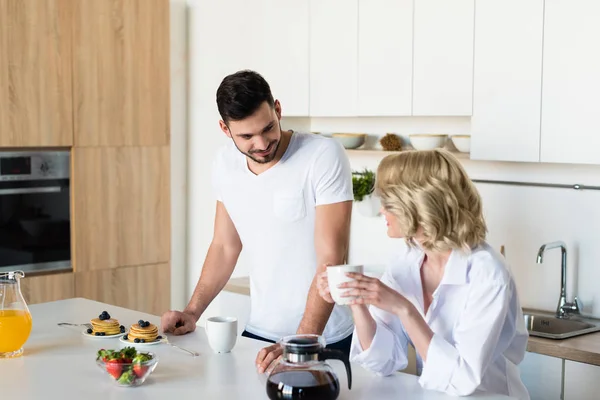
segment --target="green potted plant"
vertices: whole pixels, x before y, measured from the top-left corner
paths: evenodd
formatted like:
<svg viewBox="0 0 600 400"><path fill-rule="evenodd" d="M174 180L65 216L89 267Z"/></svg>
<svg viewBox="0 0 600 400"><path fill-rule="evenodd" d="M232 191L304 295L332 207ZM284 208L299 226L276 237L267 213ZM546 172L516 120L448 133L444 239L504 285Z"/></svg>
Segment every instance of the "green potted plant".
<svg viewBox="0 0 600 400"><path fill-rule="evenodd" d="M366 168L361 171L352 171L353 190L354 200L358 211L365 216L371 217L379 215L379 203L373 194L375 183L375 173Z"/></svg>

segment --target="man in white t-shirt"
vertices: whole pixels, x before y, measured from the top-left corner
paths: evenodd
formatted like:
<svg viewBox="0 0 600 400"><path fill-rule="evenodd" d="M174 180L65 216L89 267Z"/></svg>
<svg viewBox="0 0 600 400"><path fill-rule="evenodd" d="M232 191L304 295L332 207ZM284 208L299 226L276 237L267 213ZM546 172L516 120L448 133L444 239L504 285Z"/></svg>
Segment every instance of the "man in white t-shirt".
<svg viewBox="0 0 600 400"><path fill-rule="evenodd" d="M349 353L353 324L349 311L345 308L327 303L319 296L314 276L324 270L326 264L337 265L345 262L348 246L353 195L351 170L345 150L335 140L318 135L280 130L281 106L278 100L274 100L267 82L258 73L245 70L225 77L217 91L217 104L221 117L220 128L232 141L216 155L213 167L213 184L217 198L214 234L197 286L189 303L183 312L169 311L163 315L161 323L163 330L177 335L194 331L196 323L208 305L223 288L232 274L242 249L250 263L251 313L243 335L273 343L286 335L306 333L323 335L328 346ZM259 372L265 372L281 354L280 346L273 344L260 351L256 361Z"/></svg>

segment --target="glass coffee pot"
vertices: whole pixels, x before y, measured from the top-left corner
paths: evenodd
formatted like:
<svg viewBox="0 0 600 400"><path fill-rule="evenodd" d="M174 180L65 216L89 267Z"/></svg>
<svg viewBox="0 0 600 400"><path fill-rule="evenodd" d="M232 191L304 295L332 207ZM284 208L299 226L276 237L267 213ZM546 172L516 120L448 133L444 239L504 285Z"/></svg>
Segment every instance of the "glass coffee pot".
<svg viewBox="0 0 600 400"><path fill-rule="evenodd" d="M21 356L23 353L23 346L28 339L31 332L32 324L32 320L30 312L22 295L20 285L20 280L26 275L21 271L13 271L11 272L0 272L0 358L9 358Z"/></svg>
<svg viewBox="0 0 600 400"><path fill-rule="evenodd" d="M349 389L351 389L352 374L348 357L342 352L338 350L326 349L324 340L321 335L293 335L285 337L280 341L283 351L283 355L281 359L271 372L267 380L266 389L269 399L276 400L318 399L323 400L334 400L338 398L340 391L340 384L330 365L324 361L328 359L335 359L343 361L346 369Z"/></svg>

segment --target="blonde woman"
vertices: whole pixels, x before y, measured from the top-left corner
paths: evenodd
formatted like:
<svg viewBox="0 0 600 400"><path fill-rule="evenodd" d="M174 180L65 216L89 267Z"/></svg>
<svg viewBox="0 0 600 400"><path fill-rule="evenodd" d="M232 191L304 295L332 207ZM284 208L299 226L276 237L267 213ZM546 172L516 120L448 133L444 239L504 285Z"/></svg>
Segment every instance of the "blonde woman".
<svg viewBox="0 0 600 400"><path fill-rule="evenodd" d="M528 393L520 378L518 366L524 356L528 338L515 285L503 258L485 242L486 228L479 194L456 158L444 150L404 152L388 156L379 164L376 180L376 193L380 196L390 238L406 238L398 254L389 265L381 280L358 274L347 274L355 280L340 286L349 290L344 295L355 297L350 306L355 324L351 353L351 360L380 375L388 375L407 366L407 347L410 342L416 350L420 385L425 388L462 396L481 391L507 395L520 399L529 399ZM319 275L318 285L321 296L332 303L326 273Z"/></svg>

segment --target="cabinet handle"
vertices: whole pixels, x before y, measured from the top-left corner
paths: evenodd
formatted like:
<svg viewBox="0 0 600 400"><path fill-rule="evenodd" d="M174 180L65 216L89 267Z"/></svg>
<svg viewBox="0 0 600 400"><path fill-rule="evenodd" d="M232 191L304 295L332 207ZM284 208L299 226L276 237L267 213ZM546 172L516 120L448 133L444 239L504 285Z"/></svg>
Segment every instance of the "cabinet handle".
<svg viewBox="0 0 600 400"><path fill-rule="evenodd" d="M22 188L16 188L0 189L0 195L7 195L24 194L47 193L56 193L61 191L61 186L53 186L51 187L44 187Z"/></svg>

